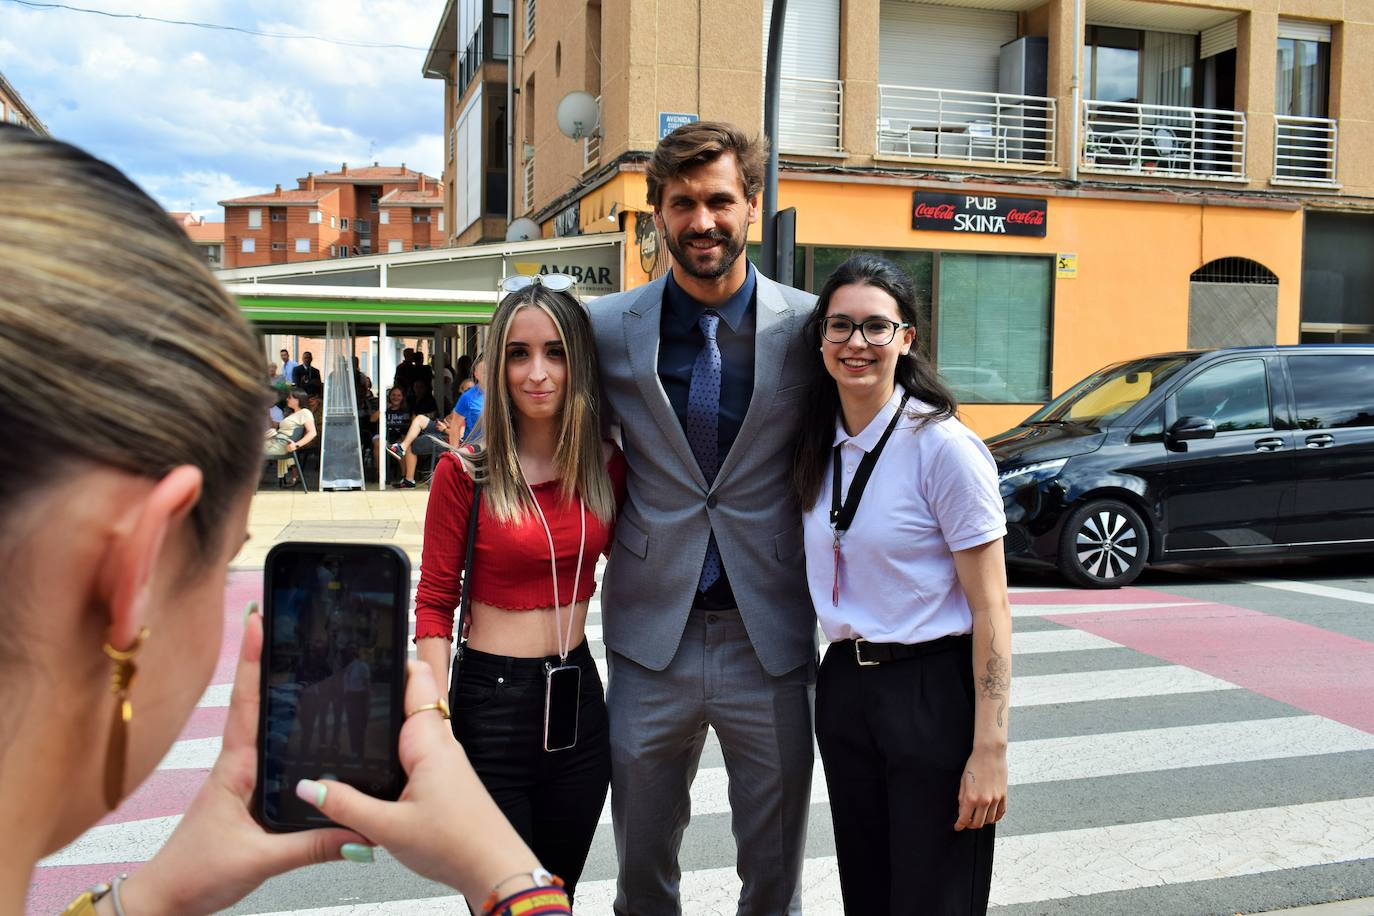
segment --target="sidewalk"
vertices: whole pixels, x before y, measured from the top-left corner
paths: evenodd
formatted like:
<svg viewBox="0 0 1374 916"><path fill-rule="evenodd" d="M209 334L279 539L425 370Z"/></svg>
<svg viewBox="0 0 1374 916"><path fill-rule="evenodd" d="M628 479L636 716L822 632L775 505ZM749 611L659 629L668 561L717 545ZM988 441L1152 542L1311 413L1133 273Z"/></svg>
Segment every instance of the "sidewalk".
<svg viewBox="0 0 1374 916"><path fill-rule="evenodd" d="M1252 916L1374 916L1374 898L1365 898L1357 900L1352 900L1307 906L1263 913L1252 914Z"/></svg>
<svg viewBox="0 0 1374 916"><path fill-rule="evenodd" d="M408 553L413 569L419 565L425 511L429 493L428 489L407 490L312 493L261 491L254 496L248 523L249 540L231 563L231 570L261 570L267 553L275 543L283 541L353 541L396 544Z"/></svg>

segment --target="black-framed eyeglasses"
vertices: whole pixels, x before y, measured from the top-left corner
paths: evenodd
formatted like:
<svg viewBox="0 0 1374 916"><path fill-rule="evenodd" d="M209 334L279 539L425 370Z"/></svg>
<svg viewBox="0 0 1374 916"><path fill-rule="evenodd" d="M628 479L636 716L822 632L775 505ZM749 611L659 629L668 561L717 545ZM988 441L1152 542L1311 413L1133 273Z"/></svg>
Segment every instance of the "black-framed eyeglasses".
<svg viewBox="0 0 1374 916"><path fill-rule="evenodd" d="M865 341L872 346L884 346L892 342L898 330L910 327L908 323L901 323L878 317L869 318L859 324L847 316L837 315L824 318L821 325L824 340L836 344L846 344L857 329Z"/></svg>
<svg viewBox="0 0 1374 916"><path fill-rule="evenodd" d="M529 275L517 274L503 278L500 283L500 290L506 294L516 293L535 285L541 285L554 292L562 292L570 290L577 285L577 279L570 275L558 273Z"/></svg>

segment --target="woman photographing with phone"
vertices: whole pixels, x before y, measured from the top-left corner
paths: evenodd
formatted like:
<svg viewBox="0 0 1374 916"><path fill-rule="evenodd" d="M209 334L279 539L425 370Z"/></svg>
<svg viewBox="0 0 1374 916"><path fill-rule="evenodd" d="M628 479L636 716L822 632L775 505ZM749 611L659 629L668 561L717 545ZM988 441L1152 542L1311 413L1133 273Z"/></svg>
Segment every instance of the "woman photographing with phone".
<svg viewBox="0 0 1374 916"><path fill-rule="evenodd" d="M988 904L995 824L1006 811L1011 622L1001 541L1006 529L994 462L980 440L954 417L956 402L915 347L917 308L912 281L896 265L878 258L858 255L842 263L826 282L806 330L814 364L810 396L815 409L803 420L794 465L794 491L802 504L808 583L822 629L830 641L816 687L816 732L827 780L845 912L949 916L985 913Z"/></svg>
<svg viewBox="0 0 1374 916"><path fill-rule="evenodd" d="M227 565L242 546L263 448L263 418L268 402L260 344L181 228L123 174L71 146L0 124L0 429L49 457L35 466L24 448L0 452L0 689L0 803L11 827L0 841L0 915L21 914L34 868L126 800L168 752L210 680L221 649ZM499 883L503 894L482 911L504 913L523 895L558 898L535 858L488 797L437 709L438 688L428 667L415 663L410 673L398 754L410 780L399 802L380 802L337 782L302 780L295 792L344 827L271 835L249 816L256 778L261 617L249 606L221 754L167 843L131 877L116 876L77 896L65 912L74 916L195 916L228 908L271 876L324 860L372 861L372 843L382 844L413 870L483 901ZM49 378L55 397L35 402L21 397L38 377ZM148 390L180 392L176 399L147 399ZM52 364L84 368L82 372L50 373Z"/></svg>
<svg viewBox="0 0 1374 916"><path fill-rule="evenodd" d="M434 471L426 517L421 577L416 596L416 638L419 657L445 676L455 637L454 607L470 601L470 625L452 678L451 701L454 731L488 790L544 865L563 878L571 896L586 860L611 781L609 734L601 680L583 633L597 560L610 544L613 520L624 491L624 461L616 447L601 440L597 404L598 374L589 318L571 291L571 276L508 277L490 327L480 386L487 392L481 417L482 443L443 455ZM471 551L467 583L462 572Z"/></svg>

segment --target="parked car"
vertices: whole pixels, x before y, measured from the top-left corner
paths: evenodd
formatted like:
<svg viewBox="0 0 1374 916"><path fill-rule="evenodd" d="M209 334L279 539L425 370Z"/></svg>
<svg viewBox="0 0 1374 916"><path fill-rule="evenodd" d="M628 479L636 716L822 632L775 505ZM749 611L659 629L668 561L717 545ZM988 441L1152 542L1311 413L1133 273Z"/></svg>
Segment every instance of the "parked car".
<svg viewBox="0 0 1374 916"><path fill-rule="evenodd" d="M1130 584L1148 563L1374 551L1374 345L1295 345L1175 352L1110 365L1080 382L1014 428L985 440L997 461L1008 526L1008 559L1054 564L1071 583L1096 589Z"/></svg>

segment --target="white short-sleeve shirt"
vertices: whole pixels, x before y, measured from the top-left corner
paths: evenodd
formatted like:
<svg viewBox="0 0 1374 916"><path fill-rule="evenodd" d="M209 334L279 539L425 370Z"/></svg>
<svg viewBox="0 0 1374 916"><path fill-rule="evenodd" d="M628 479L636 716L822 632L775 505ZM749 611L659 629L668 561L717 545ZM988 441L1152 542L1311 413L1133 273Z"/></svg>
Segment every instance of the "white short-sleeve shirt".
<svg viewBox="0 0 1374 916"><path fill-rule="evenodd" d="M803 515L808 586L823 631L830 642L859 637L876 642L913 644L971 631L972 617L954 567L953 552L979 546L1006 535L1006 526L995 461L979 438L955 418L932 422L909 415L930 412L931 406L912 398L878 459L848 531L842 536L838 607L831 602L835 567L833 532L829 522L834 455L827 464L818 502ZM903 391L899 385L891 400L861 432L851 437L837 418L835 443L840 450L842 495L845 499L860 462L878 443L899 406Z"/></svg>

